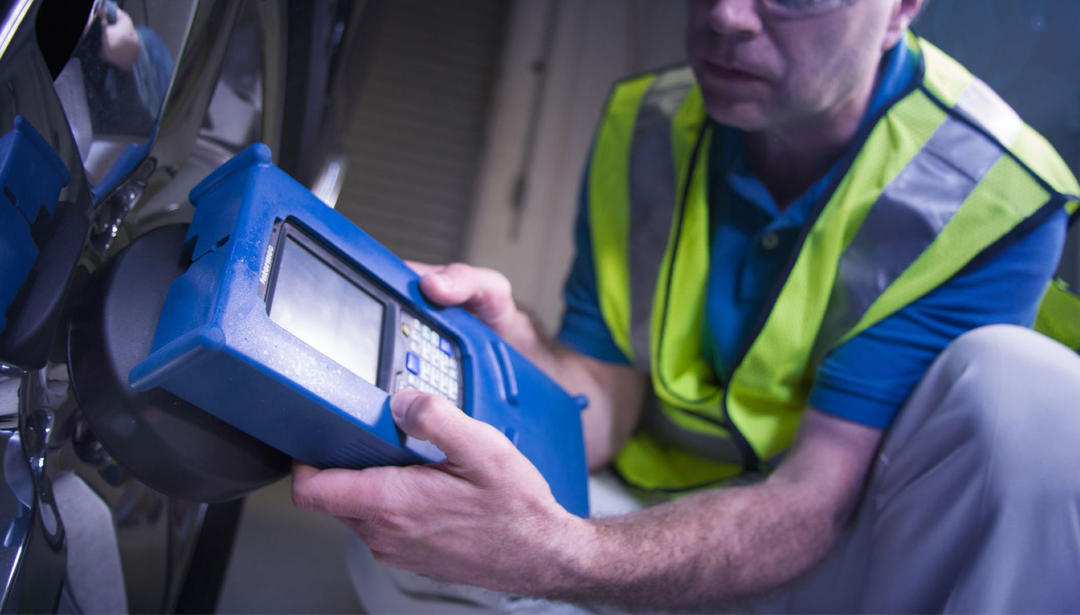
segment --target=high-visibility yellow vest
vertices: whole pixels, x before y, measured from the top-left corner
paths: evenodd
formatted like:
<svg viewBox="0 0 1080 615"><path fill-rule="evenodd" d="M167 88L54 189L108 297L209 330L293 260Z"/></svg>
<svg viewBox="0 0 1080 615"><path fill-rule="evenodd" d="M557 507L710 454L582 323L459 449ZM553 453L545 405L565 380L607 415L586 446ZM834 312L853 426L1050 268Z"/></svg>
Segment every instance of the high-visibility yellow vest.
<svg viewBox="0 0 1080 615"><path fill-rule="evenodd" d="M726 381L717 377L703 348L709 256L707 157L712 131L691 72L687 67L633 78L617 85L608 103L590 164L588 215L601 313L618 347L640 367L649 371L656 402L645 409L639 428L615 459L615 470L633 486L673 494L726 482L748 471L768 471L791 444L811 387L816 367L829 351L947 281L984 250L1010 239L1011 231L1036 223L1062 207L1073 214L1080 203L1080 186L1058 154L984 83L938 49L909 33L903 41L921 60L920 76L910 91L882 112L844 163L847 170L822 199L803 228L797 246ZM1050 284L1036 327L1080 348L1080 304L1057 284Z"/></svg>

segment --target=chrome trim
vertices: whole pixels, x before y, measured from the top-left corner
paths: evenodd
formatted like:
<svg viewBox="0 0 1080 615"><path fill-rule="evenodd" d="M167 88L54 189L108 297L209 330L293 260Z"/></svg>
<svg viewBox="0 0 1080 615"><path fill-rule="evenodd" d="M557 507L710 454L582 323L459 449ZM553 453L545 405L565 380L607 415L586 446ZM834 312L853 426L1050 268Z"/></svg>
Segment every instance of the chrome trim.
<svg viewBox="0 0 1080 615"><path fill-rule="evenodd" d="M324 203L331 208L335 207L342 191L345 179L347 167L347 158L342 154L338 153L328 157L312 185L311 192Z"/></svg>
<svg viewBox="0 0 1080 615"><path fill-rule="evenodd" d="M0 429L12 429L17 427L17 422L19 406L19 394L21 377L0 375Z"/></svg>
<svg viewBox="0 0 1080 615"><path fill-rule="evenodd" d="M242 7L240 2L198 2L192 17L187 36L178 60L174 79L163 107L155 138L149 155L156 160L156 167L147 190L152 194L175 175L184 162L196 140L218 77L233 26Z"/></svg>
<svg viewBox="0 0 1080 615"><path fill-rule="evenodd" d="M215 2L204 0L195 4L181 51L178 55L168 93L160 111L157 127L146 158L132 173L101 199L103 205L97 209L95 220L94 254L102 259L126 245L134 236L149 229L143 228L126 229L128 220L160 218L157 212L142 211L154 203L154 197L171 184L188 161L199 138L200 130L219 77L232 31L245 3L239 2Z"/></svg>
<svg viewBox="0 0 1080 615"><path fill-rule="evenodd" d="M7 12L7 17L0 28L0 55L5 55L9 46L15 38L23 22L33 6L36 0L20 0L12 9Z"/></svg>
<svg viewBox="0 0 1080 615"><path fill-rule="evenodd" d="M19 434L13 431L0 431L0 438L3 442L3 460L4 488L0 489L0 510L15 511L13 515L6 515L2 518L7 522L7 527L3 529L3 539L0 543L0 571L3 575L3 586L0 595L0 605L7 605L9 594L21 569L31 525L34 488L29 467L23 454L22 446Z"/></svg>
<svg viewBox="0 0 1080 615"><path fill-rule="evenodd" d="M155 167L153 159L147 159L138 165L131 175L110 192L98 205L88 244L103 255L108 252L119 235L124 222L139 203L149 178Z"/></svg>

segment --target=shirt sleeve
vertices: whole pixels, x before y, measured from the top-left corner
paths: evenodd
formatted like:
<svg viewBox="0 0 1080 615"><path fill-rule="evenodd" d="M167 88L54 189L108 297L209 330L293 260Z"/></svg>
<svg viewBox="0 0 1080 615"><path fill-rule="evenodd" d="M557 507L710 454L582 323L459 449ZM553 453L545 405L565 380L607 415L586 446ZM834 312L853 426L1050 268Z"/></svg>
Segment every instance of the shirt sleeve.
<svg viewBox="0 0 1080 615"><path fill-rule="evenodd" d="M579 208L575 225L575 256L564 287L565 309L560 330L557 337L559 341L578 352L596 359L619 364L630 364L629 360L617 346L603 319L599 303L595 270L592 255L591 236L588 220L588 168L587 166L579 196Z"/></svg>
<svg viewBox="0 0 1080 615"><path fill-rule="evenodd" d="M1011 243L976 260L947 283L852 338L833 351L818 368L808 404L824 412L876 428L886 428L937 356L958 336L977 327L994 324L1031 325L1048 282L1055 270L1063 248L1067 222L1066 212L1061 210Z"/></svg>

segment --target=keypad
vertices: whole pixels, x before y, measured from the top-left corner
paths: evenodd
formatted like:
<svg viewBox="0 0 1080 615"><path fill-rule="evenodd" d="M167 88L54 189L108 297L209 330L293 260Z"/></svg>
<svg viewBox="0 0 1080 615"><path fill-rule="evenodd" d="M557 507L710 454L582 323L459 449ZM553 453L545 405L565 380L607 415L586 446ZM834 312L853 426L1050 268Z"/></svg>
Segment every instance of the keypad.
<svg viewBox="0 0 1080 615"><path fill-rule="evenodd" d="M454 355L454 347L452 343L415 317L404 315L401 330L403 337L408 340L404 357L404 368L397 377L396 389L413 388L429 393L440 395L454 403L458 404L459 380L459 367Z"/></svg>

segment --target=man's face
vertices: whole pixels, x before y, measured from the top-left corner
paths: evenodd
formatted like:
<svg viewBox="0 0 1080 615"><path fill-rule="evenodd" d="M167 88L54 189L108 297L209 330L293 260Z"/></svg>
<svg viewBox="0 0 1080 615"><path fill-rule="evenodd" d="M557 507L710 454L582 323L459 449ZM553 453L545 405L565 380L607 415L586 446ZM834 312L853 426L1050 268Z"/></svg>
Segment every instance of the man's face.
<svg viewBox="0 0 1080 615"><path fill-rule="evenodd" d="M770 130L790 124L811 124L816 116L825 118L845 112L851 100L871 86L883 51L897 38L894 28L890 30L898 0L689 0L688 49L690 63L700 85L708 113L715 121L749 131Z"/></svg>

